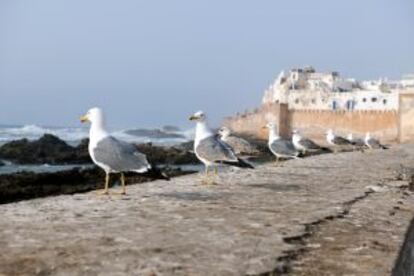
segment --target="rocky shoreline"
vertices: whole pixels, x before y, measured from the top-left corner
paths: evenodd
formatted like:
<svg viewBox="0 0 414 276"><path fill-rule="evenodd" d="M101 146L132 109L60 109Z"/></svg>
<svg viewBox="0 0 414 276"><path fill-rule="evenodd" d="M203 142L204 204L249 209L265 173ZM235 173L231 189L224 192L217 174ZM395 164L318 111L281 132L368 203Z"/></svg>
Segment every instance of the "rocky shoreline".
<svg viewBox="0 0 414 276"><path fill-rule="evenodd" d="M88 153L88 139L82 140L80 144L74 147L55 136L50 134L46 134L39 139L31 141L27 139L21 139L4 144L0 148L0 166L5 165L2 160L18 165L79 165L79 167L63 171L42 173L26 172L20 172L0 175L0 204L41 197L54 195L80 193L102 188L104 176L103 171L93 165ZM137 149L148 156L149 162L163 167L167 174L171 177L192 173L196 171L179 169L183 165L196 165L200 163L193 152L193 142L192 141L171 147L157 146L150 143L136 145ZM147 176L130 173L126 175L128 183L142 183L152 180ZM266 145L263 141L253 141L262 151L261 157L256 155L256 159L267 159L271 156L267 150ZM114 175L112 185L118 181L118 177Z"/></svg>
<svg viewBox="0 0 414 276"><path fill-rule="evenodd" d="M41 165L45 164L54 165L84 165L72 169L63 171L42 173L26 172L20 172L0 175L0 204L8 203L23 200L54 195L80 193L102 188L104 176L103 171L93 165L88 153L88 139L82 140L78 146L74 147L69 145L64 141L53 135L46 134L39 139L32 141L25 139L18 140L7 143L0 147L0 159L18 165ZM146 154L150 162L154 164L161 164L166 172L171 177L192 173L195 171L184 171L179 168L171 168L170 165L179 165L196 164L199 162L191 151L170 147L155 146L151 144L141 144L136 146L140 151ZM131 173L126 175L127 183L140 183L151 181L151 177ZM119 180L115 175L112 179L112 184L114 184ZM6 164L0 160L0 166ZM92 165L85 169L85 165Z"/></svg>
<svg viewBox="0 0 414 276"><path fill-rule="evenodd" d="M88 151L88 139L83 139L78 146L74 147L69 145L64 141L53 135L46 134L37 140L31 141L27 139L21 139L7 143L0 147L0 159L6 160L16 164L24 165L31 164L68 165L71 164L85 164L92 163ZM183 148L155 146L150 143L145 144L140 144L136 145L137 149L146 154L151 162L163 164L175 165L186 164L196 164L198 161L194 155L188 150Z"/></svg>

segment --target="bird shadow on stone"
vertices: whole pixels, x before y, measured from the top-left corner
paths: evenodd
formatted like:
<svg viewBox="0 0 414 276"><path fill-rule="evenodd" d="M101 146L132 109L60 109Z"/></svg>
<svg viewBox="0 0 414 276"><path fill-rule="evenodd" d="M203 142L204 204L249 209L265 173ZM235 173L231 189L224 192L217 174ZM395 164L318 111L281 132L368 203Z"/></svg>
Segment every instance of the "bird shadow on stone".
<svg viewBox="0 0 414 276"><path fill-rule="evenodd" d="M216 200L220 199L224 197L224 195L215 194L199 192L174 192L170 193L161 193L156 195L160 197L179 199L177 200L197 201L207 201Z"/></svg>
<svg viewBox="0 0 414 276"><path fill-rule="evenodd" d="M298 185L294 184L280 184L274 183L276 184L263 183L259 183L261 184L251 184L247 186L254 188L266 189L276 191L296 191L301 189L302 188Z"/></svg>

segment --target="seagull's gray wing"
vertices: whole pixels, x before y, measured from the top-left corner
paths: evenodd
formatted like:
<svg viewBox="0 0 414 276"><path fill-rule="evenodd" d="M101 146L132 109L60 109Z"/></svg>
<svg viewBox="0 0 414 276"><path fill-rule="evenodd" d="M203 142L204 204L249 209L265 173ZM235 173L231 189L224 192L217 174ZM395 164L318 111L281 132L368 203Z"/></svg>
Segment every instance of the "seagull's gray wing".
<svg viewBox="0 0 414 276"><path fill-rule="evenodd" d="M311 140L306 138L303 138L299 140L299 144L303 146L305 149L310 150L318 150L322 148L317 144Z"/></svg>
<svg viewBox="0 0 414 276"><path fill-rule="evenodd" d="M293 143L289 140L280 139L273 141L269 146L270 149L274 154L278 155L291 156L296 156L298 155L298 151L295 149Z"/></svg>
<svg viewBox="0 0 414 276"><path fill-rule="evenodd" d="M367 143L370 147L375 149L380 148L382 148L382 146L379 141L379 140L373 138L369 138L371 139L368 139Z"/></svg>
<svg viewBox="0 0 414 276"><path fill-rule="evenodd" d="M366 146L365 141L363 139L357 138L359 139L353 139L352 142L355 146L362 147Z"/></svg>
<svg viewBox="0 0 414 276"><path fill-rule="evenodd" d="M239 161L231 147L216 137L212 136L201 140L195 150L197 155L201 158L207 160L211 162L216 162L216 163L224 161L229 162L235 162Z"/></svg>
<svg viewBox="0 0 414 276"><path fill-rule="evenodd" d="M148 170L150 166L145 155L141 153L132 145L128 143L118 140L113 137L109 136L99 141L96 147L93 152L95 157L96 161L105 165L109 167L112 171L117 172L133 171L138 172L144 172Z"/></svg>
<svg viewBox="0 0 414 276"><path fill-rule="evenodd" d="M337 145L350 145L351 143L350 141L340 136L335 136L333 140L333 143Z"/></svg>
<svg viewBox="0 0 414 276"><path fill-rule="evenodd" d="M247 141L245 139L235 136L228 136L224 142L231 146L233 150L237 153L244 153L248 154L257 152L257 149Z"/></svg>

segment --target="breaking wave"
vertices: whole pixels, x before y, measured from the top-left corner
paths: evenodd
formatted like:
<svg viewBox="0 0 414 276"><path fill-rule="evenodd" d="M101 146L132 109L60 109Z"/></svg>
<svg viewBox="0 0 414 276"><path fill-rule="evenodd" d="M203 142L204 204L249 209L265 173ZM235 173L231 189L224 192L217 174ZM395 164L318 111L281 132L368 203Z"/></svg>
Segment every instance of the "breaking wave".
<svg viewBox="0 0 414 276"><path fill-rule="evenodd" d="M45 127L34 125L27 125L23 126L0 126L0 145L10 141L26 138L26 139L30 140L38 139L45 134L51 134L56 136L70 144L74 145L78 143L83 139L88 137L90 129L81 127ZM131 129L116 131L112 133L115 137L128 142L139 143L152 143L162 145L172 145L188 141L192 139L194 135L194 129L182 131L177 128L173 131L169 130L159 129L153 128L155 129Z"/></svg>

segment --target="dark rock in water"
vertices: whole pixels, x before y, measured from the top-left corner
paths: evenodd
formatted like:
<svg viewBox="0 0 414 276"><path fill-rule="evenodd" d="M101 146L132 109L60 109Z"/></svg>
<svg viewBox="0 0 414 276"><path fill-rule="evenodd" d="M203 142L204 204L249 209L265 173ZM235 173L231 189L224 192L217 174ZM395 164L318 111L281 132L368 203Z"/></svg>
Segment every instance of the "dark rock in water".
<svg viewBox="0 0 414 276"><path fill-rule="evenodd" d="M185 137L184 135L176 133L166 132L163 131L158 129L137 129L135 130L128 130L124 132L127 133L127 134L140 137L145 137L158 139L167 138L180 138L184 139Z"/></svg>
<svg viewBox="0 0 414 276"><path fill-rule="evenodd" d="M85 139L76 147L72 147L53 135L47 134L38 140L32 141L24 139L13 141L3 145L0 149L0 159L8 160L16 164L49 164L53 165L68 164L86 164L93 163L89 156L88 147L89 139ZM155 146L151 144L141 144L136 146L142 153L146 154L149 160L156 164L172 164L176 165L187 164L196 164L198 161L194 154L185 149L170 147Z"/></svg>
<svg viewBox="0 0 414 276"><path fill-rule="evenodd" d="M76 156L78 160L88 160L88 163L92 163L92 161L90 157L88 148L89 144L89 138L84 138L86 139L82 139L80 143L78 145L74 150L75 152L75 156Z"/></svg>
<svg viewBox="0 0 414 276"><path fill-rule="evenodd" d="M195 155L189 151L176 148L172 147L167 147L155 146L150 143L146 144L141 144L137 145L138 150L143 153L147 155L148 160L153 163L160 164L173 164L177 165L186 164L195 164L199 163L199 162Z"/></svg>
<svg viewBox="0 0 414 276"><path fill-rule="evenodd" d="M180 130L181 129L175 126L165 125L167 126L163 126L162 129L162 131L167 132L179 132Z"/></svg>
<svg viewBox="0 0 414 276"><path fill-rule="evenodd" d="M81 150L78 150L57 137L50 134L45 134L39 139L34 141L30 141L27 139L16 140L5 144L0 148L0 158L10 161L17 164L73 164L90 163L91 161L88 155Z"/></svg>
<svg viewBox="0 0 414 276"><path fill-rule="evenodd" d="M3 163L0 159L0 166L4 166L5 165L4 162Z"/></svg>
<svg viewBox="0 0 414 276"><path fill-rule="evenodd" d="M184 142L179 144L179 145L174 146L176 149L188 151L194 151L194 141L187 141L189 142Z"/></svg>
<svg viewBox="0 0 414 276"><path fill-rule="evenodd" d="M90 191L97 189L103 189L104 185L104 171L96 167L91 169L85 169L77 168L67 171L52 173L42 173L38 174L29 172L23 172L12 174L1 175L0 180L0 204L8 203L23 200L62 194L70 194ZM128 173L126 176L126 184L132 184L146 182L152 180L148 177L133 173ZM194 172L184 171L177 169L169 169L164 172L171 177L188 174ZM119 175L111 175L111 185L119 183Z"/></svg>

